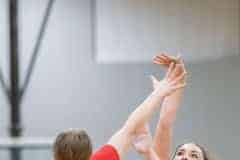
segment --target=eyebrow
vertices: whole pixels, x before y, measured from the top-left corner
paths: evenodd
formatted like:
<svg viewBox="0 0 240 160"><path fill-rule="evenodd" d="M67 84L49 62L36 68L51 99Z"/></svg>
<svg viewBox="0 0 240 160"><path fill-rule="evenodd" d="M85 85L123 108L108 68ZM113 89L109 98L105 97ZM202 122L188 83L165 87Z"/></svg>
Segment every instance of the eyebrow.
<svg viewBox="0 0 240 160"><path fill-rule="evenodd" d="M185 149L179 149L178 152L185 151Z"/></svg>
<svg viewBox="0 0 240 160"><path fill-rule="evenodd" d="M190 152L193 153L201 154L197 151L193 150L193 151Z"/></svg>

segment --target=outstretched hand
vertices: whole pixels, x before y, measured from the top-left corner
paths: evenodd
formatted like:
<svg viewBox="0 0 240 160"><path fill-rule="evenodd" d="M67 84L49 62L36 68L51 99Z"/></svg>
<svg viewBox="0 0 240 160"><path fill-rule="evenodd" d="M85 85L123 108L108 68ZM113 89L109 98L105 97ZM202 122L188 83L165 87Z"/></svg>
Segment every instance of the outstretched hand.
<svg viewBox="0 0 240 160"><path fill-rule="evenodd" d="M171 63L178 64L180 63L181 57L179 54L177 57L171 56L169 56L164 53L160 53L160 54L154 57L153 60L154 63L157 64L161 65L165 67L169 67Z"/></svg>
<svg viewBox="0 0 240 160"><path fill-rule="evenodd" d="M179 75L179 67L181 66L178 66L173 63L171 63L165 76L161 81L159 81L153 76L151 76L152 81L153 83L154 89L160 92L161 92L162 96L164 97L168 96L177 90L186 86L186 82L184 81L183 80L186 74L186 72L181 72Z"/></svg>
<svg viewBox="0 0 240 160"><path fill-rule="evenodd" d="M177 57L171 56L169 56L163 53L158 55L153 58L153 63L156 64L157 64L166 68L169 68L171 63L175 66L175 74L171 74L171 79L174 78L176 78L176 76L180 76L181 74L185 74L184 75L181 81L182 83L186 83L186 78L187 74L185 66L183 60L179 54ZM155 77L151 76L151 77L153 84L153 88L156 89L156 87L159 82Z"/></svg>

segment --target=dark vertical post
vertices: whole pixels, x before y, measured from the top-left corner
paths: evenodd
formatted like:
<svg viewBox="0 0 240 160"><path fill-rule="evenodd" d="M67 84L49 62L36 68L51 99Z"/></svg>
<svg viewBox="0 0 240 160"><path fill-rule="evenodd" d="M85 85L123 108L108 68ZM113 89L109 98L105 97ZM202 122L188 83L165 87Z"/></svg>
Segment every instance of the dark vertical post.
<svg viewBox="0 0 240 160"><path fill-rule="evenodd" d="M10 111L10 125L9 130L11 138L12 137L17 137L21 136L22 129L21 128L21 116L20 112L19 93L19 70L18 49L18 0L9 0L9 24L10 30L9 28L10 35L10 39L9 37L10 43L10 57L9 55L10 61ZM11 159L14 160L20 160L21 158L20 150L16 148L14 148L10 150Z"/></svg>

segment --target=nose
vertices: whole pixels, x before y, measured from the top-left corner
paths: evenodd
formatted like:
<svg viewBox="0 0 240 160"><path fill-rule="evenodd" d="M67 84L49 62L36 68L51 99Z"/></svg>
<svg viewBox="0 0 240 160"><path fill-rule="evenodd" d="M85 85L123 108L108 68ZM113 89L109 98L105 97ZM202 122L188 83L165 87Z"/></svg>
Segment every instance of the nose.
<svg viewBox="0 0 240 160"><path fill-rule="evenodd" d="M188 158L186 157L182 157L182 159L180 160L188 160Z"/></svg>

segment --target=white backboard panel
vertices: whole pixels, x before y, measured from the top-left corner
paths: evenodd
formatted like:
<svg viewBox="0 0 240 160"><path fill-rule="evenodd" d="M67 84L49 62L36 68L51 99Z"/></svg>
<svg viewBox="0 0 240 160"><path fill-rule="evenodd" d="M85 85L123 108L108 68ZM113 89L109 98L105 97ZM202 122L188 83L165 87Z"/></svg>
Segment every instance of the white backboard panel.
<svg viewBox="0 0 240 160"><path fill-rule="evenodd" d="M238 55L240 52L239 42L240 36L240 9L239 0L96 0L95 25L95 56L97 61L101 63L138 62L149 62L155 54L161 51L166 51L175 54L180 51L187 61L198 61L210 59L217 59L227 56Z"/></svg>

